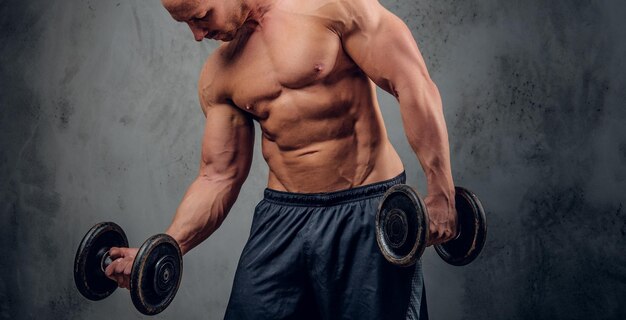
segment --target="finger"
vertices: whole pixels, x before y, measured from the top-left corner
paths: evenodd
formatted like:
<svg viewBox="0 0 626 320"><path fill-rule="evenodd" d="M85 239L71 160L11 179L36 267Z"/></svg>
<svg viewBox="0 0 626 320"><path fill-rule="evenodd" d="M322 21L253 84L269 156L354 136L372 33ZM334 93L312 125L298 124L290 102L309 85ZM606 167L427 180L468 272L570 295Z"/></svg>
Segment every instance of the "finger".
<svg viewBox="0 0 626 320"><path fill-rule="evenodd" d="M119 273L116 277L116 282L118 283L118 287L123 288L124 288L124 279L123 275L119 275Z"/></svg>
<svg viewBox="0 0 626 320"><path fill-rule="evenodd" d="M428 246L433 246L438 245L442 243L442 242L439 238L437 239L431 239L433 240L429 241Z"/></svg>
<svg viewBox="0 0 626 320"><path fill-rule="evenodd" d="M445 242L444 232L443 234L439 229L435 229L431 231L428 238L428 246L434 245L438 245L444 242Z"/></svg>
<svg viewBox="0 0 626 320"><path fill-rule="evenodd" d="M131 273L133 264L131 263L127 263L123 271L123 273L125 276L129 276Z"/></svg>
<svg viewBox="0 0 626 320"><path fill-rule="evenodd" d="M126 289L130 289L130 277L126 276L124 276L124 286Z"/></svg>
<svg viewBox="0 0 626 320"><path fill-rule="evenodd" d="M122 247L118 248L118 249L120 253L120 255L124 257L129 256L131 250L130 249L130 248L125 247Z"/></svg>
<svg viewBox="0 0 626 320"><path fill-rule="evenodd" d="M125 248L127 249L125 254L129 257L134 259L138 251L138 248Z"/></svg>
<svg viewBox="0 0 626 320"><path fill-rule="evenodd" d="M120 253L120 248L118 247L111 247L109 250L109 254L112 255L119 255Z"/></svg>
<svg viewBox="0 0 626 320"><path fill-rule="evenodd" d="M115 258L122 257L134 257L134 254L135 250L125 247L111 247L109 250L109 254L113 257Z"/></svg>
<svg viewBox="0 0 626 320"><path fill-rule="evenodd" d="M456 232L454 229L454 227L444 229L441 233L441 235L439 238L440 243L444 243L452 240L456 238Z"/></svg>
<svg viewBox="0 0 626 320"><path fill-rule="evenodd" d="M121 286L123 279L123 275L116 271L119 266L120 262L117 260L110 265L109 265L105 271L105 273L109 279L113 280L117 283L118 287Z"/></svg>
<svg viewBox="0 0 626 320"><path fill-rule="evenodd" d="M114 260L105 270L105 275L110 278L114 280L116 280L113 277L114 272L116 263Z"/></svg>
<svg viewBox="0 0 626 320"><path fill-rule="evenodd" d="M125 280L123 275L119 274L121 275L118 275L118 286L121 288L126 288Z"/></svg>
<svg viewBox="0 0 626 320"><path fill-rule="evenodd" d="M116 261L116 265L114 269L114 273L119 274L123 274L124 268L125 270L126 262L123 258L119 258L114 261Z"/></svg>
<svg viewBox="0 0 626 320"><path fill-rule="evenodd" d="M112 259L114 260L120 257L123 257L123 252L122 248L116 247L111 247L109 250L109 254L111 258Z"/></svg>
<svg viewBox="0 0 626 320"><path fill-rule="evenodd" d="M440 236L440 234L438 226L431 222L429 225L428 235L429 239L429 241L436 241Z"/></svg>

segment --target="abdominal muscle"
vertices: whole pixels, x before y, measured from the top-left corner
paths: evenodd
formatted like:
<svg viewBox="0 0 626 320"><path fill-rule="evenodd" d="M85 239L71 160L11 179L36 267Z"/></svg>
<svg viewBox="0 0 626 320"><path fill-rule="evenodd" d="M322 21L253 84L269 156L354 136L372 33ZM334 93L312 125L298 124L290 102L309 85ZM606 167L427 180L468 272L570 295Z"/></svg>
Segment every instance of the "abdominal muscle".
<svg viewBox="0 0 626 320"><path fill-rule="evenodd" d="M268 118L259 119L263 133L262 142L262 153L270 169L268 183L268 188L281 191L304 193L314 193L338 191L369 184L393 178L403 171L401 160L388 139L380 111L376 102L375 94L371 85L366 85L356 91L352 82L347 100L334 96L335 90L342 90L336 86L319 90L312 90L310 98L299 91L296 99L284 91L281 97L266 107ZM298 102L306 102L305 106Z"/></svg>
<svg viewBox="0 0 626 320"><path fill-rule="evenodd" d="M314 147L315 151L310 153L299 151L268 155L268 164L270 168L268 184L268 188L275 190L302 193L314 193L338 191L369 184L393 178L402 172L403 168L398 156L389 143L385 143L379 150L361 150L352 147L351 141L328 141L323 143L317 143ZM360 157L364 154L371 157L369 162L360 162ZM264 145L272 143L264 139Z"/></svg>

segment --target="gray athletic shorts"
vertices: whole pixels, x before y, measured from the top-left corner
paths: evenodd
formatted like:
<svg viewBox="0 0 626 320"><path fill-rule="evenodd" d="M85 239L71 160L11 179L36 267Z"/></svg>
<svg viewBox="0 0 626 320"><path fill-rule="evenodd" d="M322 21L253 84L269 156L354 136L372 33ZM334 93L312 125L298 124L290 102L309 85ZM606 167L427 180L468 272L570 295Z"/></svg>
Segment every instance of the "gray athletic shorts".
<svg viewBox="0 0 626 320"><path fill-rule="evenodd" d="M408 268L394 266L385 260L377 245L375 235L375 218L379 201L386 190L393 185L405 182L405 173L393 179L343 191L315 194L303 194L283 192L266 189L264 198L255 209L250 236L242 253L237 269L225 319L428 319L427 314L421 264Z"/></svg>

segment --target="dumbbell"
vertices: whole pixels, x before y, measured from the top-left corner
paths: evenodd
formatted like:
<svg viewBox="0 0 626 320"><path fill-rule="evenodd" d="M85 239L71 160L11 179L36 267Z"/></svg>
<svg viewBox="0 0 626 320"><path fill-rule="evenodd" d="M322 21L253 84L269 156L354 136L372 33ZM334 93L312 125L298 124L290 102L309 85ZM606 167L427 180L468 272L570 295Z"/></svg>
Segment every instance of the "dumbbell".
<svg viewBox="0 0 626 320"><path fill-rule="evenodd" d="M376 218L376 237L379 248L386 259L394 265L403 266L411 266L421 257L426 247L429 236L429 219L426 206L421 198L413 188L403 183L392 187L385 193L379 205ZM457 266L462 266L470 263L479 255L485 243L487 229L485 213L482 204L476 195L467 189L460 187L455 187L455 203L457 214L457 234L455 238L444 243L434 246L437 253L447 263Z"/></svg>
<svg viewBox="0 0 626 320"><path fill-rule="evenodd" d="M146 240L140 248L134 260L130 277L130 293L132 301L137 310L146 315L154 315L160 313L171 303L178 289L182 276L182 257L180 249L176 241L170 236L166 234L157 234ZM128 247L128 240L122 228L113 222L103 222L97 224L90 229L83 238L76 253L74 265L74 278L77 289L87 299L95 301L104 299L114 292L118 286L116 282L106 277L105 270L113 261L109 254L110 247Z"/></svg>

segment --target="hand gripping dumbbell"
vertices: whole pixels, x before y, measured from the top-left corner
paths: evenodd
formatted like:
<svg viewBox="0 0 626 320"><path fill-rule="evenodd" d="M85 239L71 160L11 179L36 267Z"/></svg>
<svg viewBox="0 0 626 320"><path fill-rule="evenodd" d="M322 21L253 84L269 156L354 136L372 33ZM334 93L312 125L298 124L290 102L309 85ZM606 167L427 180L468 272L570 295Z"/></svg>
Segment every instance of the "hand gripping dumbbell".
<svg viewBox="0 0 626 320"><path fill-rule="evenodd" d="M429 236L429 219L426 207L423 201L413 188L403 183L392 187L387 191L380 202L376 218L376 236L379 247L386 259L394 265L405 266L411 266L420 258L427 244ZM462 187L455 187L455 203L457 214L457 234L455 238L444 243L434 246L436 251L443 260L452 265L462 266L470 263L478 256L484 245L487 230L485 213L481 203L475 194Z"/></svg>
<svg viewBox="0 0 626 320"><path fill-rule="evenodd" d="M146 240L138 251L133 263L130 278L130 292L133 303L138 311L146 315L155 315L164 310L172 301L178 289L182 276L182 257L180 249L176 241L167 234L157 234ZM78 290L86 298L94 301L101 300L109 296L118 286L116 282L106 277L105 270L113 261L109 254L109 248L114 247L128 247L128 240L123 230L116 224L109 221L97 224L88 231L80 243L75 257L74 270L74 279Z"/></svg>

